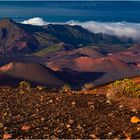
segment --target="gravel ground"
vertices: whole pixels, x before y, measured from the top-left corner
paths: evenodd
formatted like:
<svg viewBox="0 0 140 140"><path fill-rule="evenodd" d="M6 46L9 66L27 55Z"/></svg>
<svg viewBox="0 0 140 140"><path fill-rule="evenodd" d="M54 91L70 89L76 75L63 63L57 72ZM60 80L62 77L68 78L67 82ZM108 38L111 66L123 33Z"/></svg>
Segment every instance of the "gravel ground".
<svg viewBox="0 0 140 140"><path fill-rule="evenodd" d="M140 138L140 123L133 123L130 121L133 116L140 118L140 111L134 110L129 110L123 106L114 102L109 102L104 94L86 94L82 94L77 92L73 93L50 92L44 90L40 91L36 89L26 90L16 89L8 87L1 87L0 90L0 138L10 138L14 139L18 138L29 139L27 138L36 139L40 138L65 139L106 139L118 139L131 138L136 139Z"/></svg>

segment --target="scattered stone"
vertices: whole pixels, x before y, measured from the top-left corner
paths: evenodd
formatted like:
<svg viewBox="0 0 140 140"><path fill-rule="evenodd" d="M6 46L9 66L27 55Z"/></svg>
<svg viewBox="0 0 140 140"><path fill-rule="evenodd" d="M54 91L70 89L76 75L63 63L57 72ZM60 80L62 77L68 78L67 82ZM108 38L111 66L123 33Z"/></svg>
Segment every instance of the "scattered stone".
<svg viewBox="0 0 140 140"><path fill-rule="evenodd" d="M124 132L125 135L127 140L131 140L131 133L129 132Z"/></svg>
<svg viewBox="0 0 140 140"><path fill-rule="evenodd" d="M27 131L31 128L30 127L29 125L26 125L22 126L21 130L23 131Z"/></svg>
<svg viewBox="0 0 140 140"><path fill-rule="evenodd" d="M42 123L45 119L44 117L41 117L41 118Z"/></svg>
<svg viewBox="0 0 140 140"><path fill-rule="evenodd" d="M93 110L95 109L95 106L94 105L90 105L89 108Z"/></svg>
<svg viewBox="0 0 140 140"><path fill-rule="evenodd" d="M106 135L110 136L114 133L112 132L110 132Z"/></svg>
<svg viewBox="0 0 140 140"><path fill-rule="evenodd" d="M109 100L106 100L107 105L108 104L112 104L111 100L107 99Z"/></svg>
<svg viewBox="0 0 140 140"><path fill-rule="evenodd" d="M137 131L140 131L140 127L137 127Z"/></svg>
<svg viewBox="0 0 140 140"><path fill-rule="evenodd" d="M7 133L3 135L3 139L11 139L12 137L12 135Z"/></svg>
<svg viewBox="0 0 140 140"><path fill-rule="evenodd" d="M122 105L120 105L119 108L122 109L125 107Z"/></svg>
<svg viewBox="0 0 140 140"><path fill-rule="evenodd" d="M134 108L133 107L132 112L137 113L139 112Z"/></svg>
<svg viewBox="0 0 140 140"><path fill-rule="evenodd" d="M71 124L75 123L74 122L74 120L70 119L69 119L68 123Z"/></svg>
<svg viewBox="0 0 140 140"><path fill-rule="evenodd" d="M49 103L52 103L53 101L54 100L50 100Z"/></svg>
<svg viewBox="0 0 140 140"><path fill-rule="evenodd" d="M0 123L0 129L4 127L4 124L2 123Z"/></svg>
<svg viewBox="0 0 140 140"><path fill-rule="evenodd" d="M68 127L66 128L70 128L71 127L70 124L65 125Z"/></svg>
<svg viewBox="0 0 140 140"><path fill-rule="evenodd" d="M96 135L94 134L90 134L92 135L88 135L93 139L98 139Z"/></svg>
<svg viewBox="0 0 140 140"><path fill-rule="evenodd" d="M126 137L125 133L122 133L122 130L129 130L132 135L132 138L136 136L140 131L140 126L139 121L140 113L138 109L137 114L130 109L130 111L124 104L123 110L118 107L118 101L107 104L106 101L106 95L100 94L99 95L93 94L81 94L78 92L70 95L68 94L64 94L57 92L57 93L45 91L41 91L33 89L33 92L28 92L25 94L20 94L20 89L14 89L10 88L4 92L0 90L0 112L0 139L4 138L4 134L12 134L9 136L13 139L48 139L52 138L65 139L94 139L105 138L103 139L114 138L121 139ZM9 114L3 117L4 112ZM95 106L96 110L92 111ZM8 116L11 111L12 115ZM133 117L132 114L136 114ZM120 127L121 131L118 131ZM43 99L40 101L41 97Z"/></svg>
<svg viewBox="0 0 140 140"><path fill-rule="evenodd" d="M77 104L73 101L72 104L73 107Z"/></svg>
<svg viewBox="0 0 140 140"><path fill-rule="evenodd" d="M131 118L131 122L133 123L137 123L140 122L140 119L138 117L134 116Z"/></svg>

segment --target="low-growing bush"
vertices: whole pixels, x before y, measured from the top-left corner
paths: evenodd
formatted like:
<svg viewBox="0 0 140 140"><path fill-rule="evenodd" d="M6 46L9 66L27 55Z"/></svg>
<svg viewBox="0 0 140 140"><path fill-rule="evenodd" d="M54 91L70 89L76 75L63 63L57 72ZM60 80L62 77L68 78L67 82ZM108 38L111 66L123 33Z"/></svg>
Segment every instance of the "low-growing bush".
<svg viewBox="0 0 140 140"><path fill-rule="evenodd" d="M46 87L42 86L37 86L36 89L40 91L46 90Z"/></svg>
<svg viewBox="0 0 140 140"><path fill-rule="evenodd" d="M88 83L84 85L82 89L85 90L93 90L94 89L94 85L92 83Z"/></svg>
<svg viewBox="0 0 140 140"><path fill-rule="evenodd" d="M71 92L71 89L70 85L67 84L62 87L61 92L66 93Z"/></svg>
<svg viewBox="0 0 140 140"><path fill-rule="evenodd" d="M138 85L131 80L129 79L125 79L123 80L118 80L113 83L109 85L107 93L107 97L111 99L116 98L116 97L119 98L124 96L127 97L133 97L137 98L140 97L140 85Z"/></svg>
<svg viewBox="0 0 140 140"><path fill-rule="evenodd" d="M19 87L23 89L27 89L27 90L31 88L31 86L29 82L23 81L21 83L20 81Z"/></svg>

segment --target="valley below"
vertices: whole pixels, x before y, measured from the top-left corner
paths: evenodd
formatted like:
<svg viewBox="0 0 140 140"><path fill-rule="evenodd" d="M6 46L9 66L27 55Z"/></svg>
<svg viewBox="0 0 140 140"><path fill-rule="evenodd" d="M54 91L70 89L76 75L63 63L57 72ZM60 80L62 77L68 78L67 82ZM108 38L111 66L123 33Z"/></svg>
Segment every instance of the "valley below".
<svg viewBox="0 0 140 140"><path fill-rule="evenodd" d="M116 36L99 33L92 33L85 29L80 26L74 25L76 26L54 24L50 24L45 26L37 26L21 24L14 21L10 19L2 19L0 22L0 45L1 43L0 52L0 78L1 76L0 83L2 85L9 84L6 79L10 78L10 85L16 86L19 82L24 80L36 84L44 85L50 87L55 87L57 85L61 85L56 87L61 87L63 83L70 84L73 88L80 89L84 84L89 83L93 83L93 85L98 86L115 81L115 80L134 77L140 75L140 46L138 42L130 38L123 37L121 38ZM58 82L55 80L54 85L52 82L51 84L47 83L47 77L51 77L50 76L58 78ZM35 71L33 76L31 75L32 71ZM60 82L61 80L61 84L55 84ZM28 72L30 73L28 76Z"/></svg>

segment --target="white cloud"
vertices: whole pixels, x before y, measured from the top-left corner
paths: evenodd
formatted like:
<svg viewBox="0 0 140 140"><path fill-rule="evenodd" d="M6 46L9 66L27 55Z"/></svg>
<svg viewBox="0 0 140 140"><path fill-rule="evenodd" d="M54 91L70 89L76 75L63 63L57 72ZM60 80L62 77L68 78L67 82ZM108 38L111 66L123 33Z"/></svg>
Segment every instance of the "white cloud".
<svg viewBox="0 0 140 140"><path fill-rule="evenodd" d="M26 20L22 22L24 24L28 24L40 26L47 25L48 23L47 22L42 19L44 18L36 17L28 20Z"/></svg>
<svg viewBox="0 0 140 140"><path fill-rule="evenodd" d="M138 23L119 22L102 22L90 21L84 22L72 21L68 21L70 22L62 23L51 23L54 24L68 24L72 26L77 25L79 25L88 30L94 33L102 33L100 32L105 33L111 35L116 35L121 37L125 36L123 37L130 37L136 40L140 39L140 24ZM26 20L21 23L28 24L36 25L40 26L50 24L50 23L43 20L42 18L36 17L37 18L33 18L28 20Z"/></svg>
<svg viewBox="0 0 140 140"><path fill-rule="evenodd" d="M79 22L71 21L67 23L70 25L78 25L82 26L82 27L87 29L92 32L97 33L101 32L104 33L111 35L116 35L121 37L125 36L123 37L133 37L131 38L138 40L136 39L140 39L140 24L136 23L120 22L98 22L94 21L82 22L83 23Z"/></svg>

